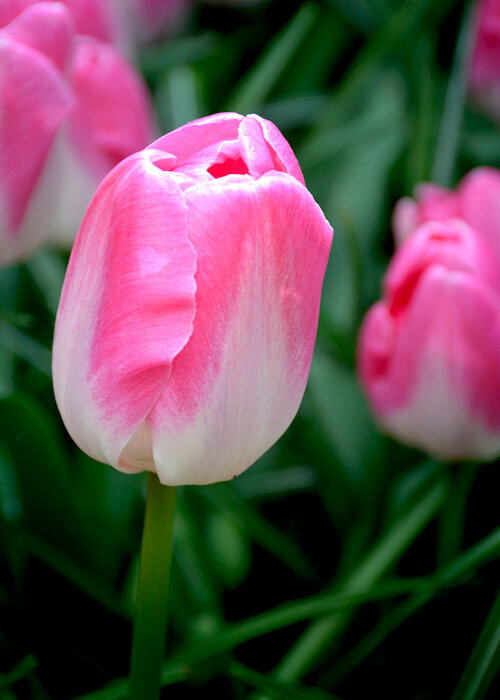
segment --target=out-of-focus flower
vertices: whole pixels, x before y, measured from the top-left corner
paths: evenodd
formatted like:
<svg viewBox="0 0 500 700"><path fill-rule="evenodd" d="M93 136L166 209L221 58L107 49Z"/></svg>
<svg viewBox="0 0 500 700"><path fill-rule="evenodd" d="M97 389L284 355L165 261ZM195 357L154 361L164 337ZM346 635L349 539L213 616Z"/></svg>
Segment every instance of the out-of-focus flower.
<svg viewBox="0 0 500 700"><path fill-rule="evenodd" d="M500 120L500 0L479 0L477 4L476 35L472 57L469 79L470 89L473 95L493 119Z"/></svg>
<svg viewBox="0 0 500 700"><path fill-rule="evenodd" d="M361 380L376 416L387 432L404 442L420 448L437 457L450 460L464 458L492 458L500 453L500 268L487 243L461 220L451 220L445 223L432 222L422 225L396 253L389 267L384 284L384 299L372 306L364 321L359 338L359 369Z"/></svg>
<svg viewBox="0 0 500 700"><path fill-rule="evenodd" d="M175 32L183 23L192 7L192 0L125 0L131 22L132 32L139 42L147 42Z"/></svg>
<svg viewBox="0 0 500 700"><path fill-rule="evenodd" d="M475 231L486 239L494 251L500 256L500 171L491 167L481 167L473 170L464 177L455 191L427 183L417 186L415 199L407 197L400 200L396 206L393 218L393 227L396 243L401 244L423 223L430 221L445 221L451 218L460 218L472 227Z"/></svg>
<svg viewBox="0 0 500 700"><path fill-rule="evenodd" d="M74 107L60 135L59 147L64 183L58 199L51 230L51 238L68 247L72 244L85 210L97 186L110 169L128 155L143 148L153 138L153 124L150 100L142 80L129 62L111 46L86 36L76 36L73 46L73 50L68 72L68 80L74 99Z"/></svg>
<svg viewBox="0 0 500 700"><path fill-rule="evenodd" d="M59 185L57 178L59 173L51 153L56 135L71 111L73 100L64 73L73 37L71 18L65 7L59 4L42 3L27 10L0 32L0 67L2 78L0 89L0 261L9 262L25 255L47 234Z"/></svg>
<svg viewBox="0 0 500 700"><path fill-rule="evenodd" d="M122 48L126 45L126 24L123 11L119 9L121 0L60 0L71 12L77 33L92 36L104 42L111 43ZM16 18L22 11L31 6L37 4L40 0L0 0L0 26L4 26Z"/></svg>
<svg viewBox="0 0 500 700"><path fill-rule="evenodd" d="M76 35L72 14L62 3L41 2L30 6L0 31L0 69L3 75L0 90L0 203L0 262L5 263L22 258L50 235L71 245L91 195L105 174L124 157L140 149L151 140L153 131L150 103L146 90L134 68L111 46L88 36Z"/></svg>
<svg viewBox="0 0 500 700"><path fill-rule="evenodd" d="M190 123L170 133L118 165L101 184L88 209L73 248L57 316L53 357L54 392L66 427L79 446L91 456L124 471L155 470L163 484L202 484L230 479L245 470L282 435L297 412L306 384L316 333L322 283L333 232L305 185L295 155L275 125L255 115L244 117L232 113L215 115Z"/></svg>

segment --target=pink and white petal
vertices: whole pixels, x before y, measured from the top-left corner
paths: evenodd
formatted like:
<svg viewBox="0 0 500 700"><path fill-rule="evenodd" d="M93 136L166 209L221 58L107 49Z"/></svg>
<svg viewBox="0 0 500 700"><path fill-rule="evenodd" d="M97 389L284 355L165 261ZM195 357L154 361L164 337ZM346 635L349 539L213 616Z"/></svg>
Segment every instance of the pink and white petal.
<svg viewBox="0 0 500 700"><path fill-rule="evenodd" d="M180 163L195 155L200 151L212 145L217 144L222 141L230 141L238 138L238 127L244 116L234 113L219 113L205 118L190 122L163 136L150 145L153 147L175 155Z"/></svg>
<svg viewBox="0 0 500 700"><path fill-rule="evenodd" d="M304 179L298 162L290 146L277 127L271 122L257 115L253 114L245 117L241 123L239 129L240 140L242 144L242 152L252 175L259 176L270 170L274 170L286 172L296 178L303 185Z"/></svg>
<svg viewBox="0 0 500 700"><path fill-rule="evenodd" d="M472 275L433 266L424 273L404 319L400 319L393 344L393 355L387 363L387 371L369 389L372 400L382 422L392 433L407 443L419 447L440 458L449 459L492 457L500 448L500 359L497 350L500 339L500 302L489 287Z"/></svg>
<svg viewBox="0 0 500 700"><path fill-rule="evenodd" d="M20 14L8 25L1 31L0 36L7 36L27 46L44 55L53 62L57 69L64 72L75 31L73 19L67 8L61 2L40 2L29 7Z"/></svg>
<svg viewBox="0 0 500 700"><path fill-rule="evenodd" d="M58 128L68 114L72 104L72 99L60 73L56 69L53 63L40 53L5 36L0 43L0 81L2 88L0 95L0 245L0 259L12 258L12 253L15 249L15 239L20 233L30 199L36 188ZM44 233L35 229L32 248ZM51 200L52 206L57 195L55 191ZM11 247L11 252L7 254L6 249ZM23 235L30 236L26 229ZM43 221L39 227L43 229Z"/></svg>
<svg viewBox="0 0 500 700"><path fill-rule="evenodd" d="M182 193L171 175L160 168L166 154L149 150L131 156L114 169L100 186L87 211L73 249L63 290L56 324L53 359L53 371L56 400L67 428L73 438L87 453L120 469L131 471L152 468L147 437L143 439L140 426L168 381L173 360L190 338L195 310L195 281L196 255L187 235L187 208ZM132 440L137 430L140 435L125 455L134 462L119 457Z"/></svg>
<svg viewBox="0 0 500 700"><path fill-rule="evenodd" d="M292 420L299 406L306 385L316 334L321 288L331 243L332 229L308 191L288 174L271 173L253 182L243 175L193 187L185 191L189 212L189 236L197 252L197 308L193 334L181 353L174 359L172 374L147 420L153 439L153 452L159 479L166 484L201 484L230 479L248 467L280 437Z"/></svg>

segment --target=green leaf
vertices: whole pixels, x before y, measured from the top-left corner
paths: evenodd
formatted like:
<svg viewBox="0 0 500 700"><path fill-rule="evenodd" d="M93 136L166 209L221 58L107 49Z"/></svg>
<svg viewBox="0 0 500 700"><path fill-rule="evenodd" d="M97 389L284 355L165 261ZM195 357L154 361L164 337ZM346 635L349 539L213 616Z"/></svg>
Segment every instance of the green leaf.
<svg viewBox="0 0 500 700"><path fill-rule="evenodd" d="M298 11L291 21L267 48L248 72L242 79L229 99L225 110L245 114L259 111L260 105L264 103L278 79L285 70L290 60L300 48L301 43L315 21L318 14L317 4L310 2L301 3Z"/></svg>
<svg viewBox="0 0 500 700"><path fill-rule="evenodd" d="M282 700L336 700L335 696L324 692L318 689L297 684L284 683L269 676L257 672L238 663L232 663L228 669L228 674L235 678L244 682L254 688L267 693L272 697Z"/></svg>
<svg viewBox="0 0 500 700"><path fill-rule="evenodd" d="M431 178L433 182L448 187L454 184L454 178L455 166L467 86L471 56L476 34L475 29L475 16L470 6L463 18L457 45L453 66L448 85L437 144L435 150L435 159Z"/></svg>
<svg viewBox="0 0 500 700"><path fill-rule="evenodd" d="M500 669L500 592L494 602L457 687L451 700L482 700Z"/></svg>
<svg viewBox="0 0 500 700"><path fill-rule="evenodd" d="M392 567L439 511L445 501L447 490L447 483L443 480L430 486L419 501L395 523L391 527L359 564L339 585L339 590L348 592L371 586ZM345 612L326 617L312 624L299 639L276 669L276 677L288 681L299 679L311 670L342 632L349 621L352 613Z"/></svg>

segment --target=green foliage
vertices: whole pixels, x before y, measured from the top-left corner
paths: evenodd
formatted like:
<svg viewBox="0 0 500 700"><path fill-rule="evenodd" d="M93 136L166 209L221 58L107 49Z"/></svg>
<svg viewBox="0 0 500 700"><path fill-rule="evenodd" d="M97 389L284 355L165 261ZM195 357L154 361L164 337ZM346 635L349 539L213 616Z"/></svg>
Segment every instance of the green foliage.
<svg viewBox="0 0 500 700"><path fill-rule="evenodd" d="M423 0L325 0L283 3L272 0L249 7L198 5L184 30L140 51L137 60L151 88L161 129L168 130L204 114L228 109L260 113L276 122L296 151L308 185L336 229L324 290L317 345L305 398L296 420L276 446L233 483L179 489L174 538L169 629L163 677L166 695L303 699L380 697L442 699L497 697L500 690L500 606L497 595L500 572L500 528L496 495L500 486L499 465L441 465L392 441L379 431L368 410L355 373L357 335L363 314L380 293L380 281L392 250L390 216L396 200L425 178L453 184L465 171L479 164L500 165L500 132L465 99L469 22L466 3ZM71 443L60 421L51 390L50 352L55 314L67 258L53 250L40 250L22 265L0 270L0 698L106 700L125 698L145 489L144 475L127 476L90 460Z"/></svg>

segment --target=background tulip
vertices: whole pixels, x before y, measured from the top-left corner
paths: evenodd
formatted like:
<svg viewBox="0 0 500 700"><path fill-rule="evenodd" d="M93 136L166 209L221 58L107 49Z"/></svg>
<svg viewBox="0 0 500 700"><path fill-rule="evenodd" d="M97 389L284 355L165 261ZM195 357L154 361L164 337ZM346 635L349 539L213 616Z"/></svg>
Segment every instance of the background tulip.
<svg viewBox="0 0 500 700"><path fill-rule="evenodd" d="M42 2L30 5L1 30L0 67L3 76L0 92L0 169L2 173L0 223L0 262L11 262L25 256L43 240L51 237L67 246L71 245L88 202L103 176L123 158L146 145L153 136L151 108L146 88L133 67L115 48L92 37L75 34L74 16L63 3Z"/></svg>
<svg viewBox="0 0 500 700"><path fill-rule="evenodd" d="M500 116L500 0L478 0L476 9L477 15L476 20L477 30L472 57L469 80L471 89L474 94L492 116L498 120Z"/></svg>
<svg viewBox="0 0 500 700"><path fill-rule="evenodd" d="M487 244L463 222L454 220L443 224L434 222L422 225L396 253L385 278L383 300L374 305L365 318L359 340L359 369L362 382L377 417L388 432L403 441L444 459L491 458L500 453L500 316L500 270Z"/></svg>
<svg viewBox="0 0 500 700"><path fill-rule="evenodd" d="M445 221L451 218L461 218L488 242L493 251L500 255L500 171L492 167L478 167L464 176L455 191L432 184L425 183L417 187L415 199L407 197L401 199L396 206L393 217L393 227L396 243L401 244L423 223L430 221Z"/></svg>
<svg viewBox="0 0 500 700"><path fill-rule="evenodd" d="M0 64L2 75L0 95L0 260L7 263L26 254L48 233L60 171L50 154L56 135L73 107L73 97L64 76L65 66L70 53L73 31L71 16L62 5L54 3L42 3L28 9L0 32Z"/></svg>
<svg viewBox="0 0 500 700"><path fill-rule="evenodd" d="M93 457L126 471L153 470L164 484L207 483L229 479L243 471L277 440L294 417L305 389L317 327L321 287L333 232L303 183L301 172L292 150L274 125L254 115L220 114L184 125L123 162L103 181L86 214L71 256L57 319L53 355L54 386L58 405L68 430L77 443Z"/></svg>
<svg viewBox="0 0 500 700"><path fill-rule="evenodd" d="M127 46L126 35L126 25L123 11L119 11L119 4L122 0L61 0L71 13L77 33L92 36L104 42L114 44L123 48ZM3 0L0 4L0 26L4 26L9 23L28 7L38 4L38 0Z"/></svg>

